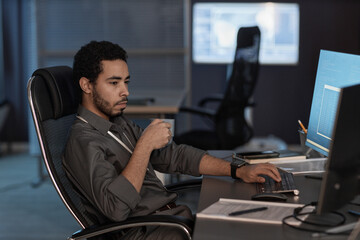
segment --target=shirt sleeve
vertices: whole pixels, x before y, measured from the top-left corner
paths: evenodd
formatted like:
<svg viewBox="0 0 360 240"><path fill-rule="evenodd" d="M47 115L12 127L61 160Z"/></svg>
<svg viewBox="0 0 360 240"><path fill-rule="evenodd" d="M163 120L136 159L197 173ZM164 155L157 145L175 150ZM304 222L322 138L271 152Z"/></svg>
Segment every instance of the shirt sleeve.
<svg viewBox="0 0 360 240"><path fill-rule="evenodd" d="M173 142L164 148L154 151L151 156L150 160L155 170L165 173L177 173L186 174L194 176L202 176L199 172L199 168L200 162L202 158L207 152L184 144L178 145Z"/></svg>
<svg viewBox="0 0 360 240"><path fill-rule="evenodd" d="M64 157L64 163L66 169L77 186L79 188L85 193L88 200L102 212L105 216L114 221L121 221L125 220L140 201L140 196L131 183L124 177L118 174L113 164L107 161L106 146L106 141L100 141L93 137L82 134L83 135L71 138L66 149Z"/></svg>
<svg viewBox="0 0 360 240"><path fill-rule="evenodd" d="M204 154L207 152L187 145L178 145L172 141L172 143L161 149L153 151L150 158L150 162L155 170L166 173L178 173L191 175L196 176L200 176L199 169L200 162ZM127 123L130 127L131 133L128 134L131 136L135 136L136 139L139 139L143 131L141 128L128 119L124 118Z"/></svg>

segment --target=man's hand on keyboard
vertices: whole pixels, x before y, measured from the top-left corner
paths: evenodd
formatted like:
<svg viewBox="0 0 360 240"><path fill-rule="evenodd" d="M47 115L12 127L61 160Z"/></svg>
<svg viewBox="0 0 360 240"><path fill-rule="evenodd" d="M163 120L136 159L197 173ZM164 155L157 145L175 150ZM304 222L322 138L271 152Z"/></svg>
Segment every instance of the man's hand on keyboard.
<svg viewBox="0 0 360 240"><path fill-rule="evenodd" d="M259 164L253 164L244 166L238 169L236 175L240 178L245 182L250 183L258 182L261 183L265 182L265 179L259 175L266 175L270 177L276 181L276 182L280 182L281 178L279 173L277 169L273 164L267 163L261 163Z"/></svg>

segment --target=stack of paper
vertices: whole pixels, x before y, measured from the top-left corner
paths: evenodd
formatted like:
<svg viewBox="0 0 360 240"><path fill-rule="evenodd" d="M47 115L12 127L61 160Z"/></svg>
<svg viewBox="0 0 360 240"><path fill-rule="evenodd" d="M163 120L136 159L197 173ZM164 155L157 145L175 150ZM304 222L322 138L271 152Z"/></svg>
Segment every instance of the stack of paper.
<svg viewBox="0 0 360 240"><path fill-rule="evenodd" d="M301 154L300 153L288 150L276 150L278 151L275 151L279 153L279 157L264 158L248 159L242 159L245 161L250 164L264 163L269 162L281 161L288 160L293 160L306 159L306 156ZM241 153L237 153L237 154L240 158Z"/></svg>

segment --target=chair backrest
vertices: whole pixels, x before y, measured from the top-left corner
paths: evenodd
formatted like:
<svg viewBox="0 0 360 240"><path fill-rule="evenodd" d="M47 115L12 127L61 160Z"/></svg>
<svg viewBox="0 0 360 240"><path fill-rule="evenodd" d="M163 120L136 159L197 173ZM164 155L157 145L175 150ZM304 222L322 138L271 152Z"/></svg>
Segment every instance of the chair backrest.
<svg viewBox="0 0 360 240"><path fill-rule="evenodd" d="M10 104L7 100L3 100L5 101L0 102L0 134L1 134L4 127L7 119L9 115L10 109Z"/></svg>
<svg viewBox="0 0 360 240"><path fill-rule="evenodd" d="M231 75L228 81L226 90L222 101L220 104L216 117L216 131L220 139L221 149L230 149L242 145L250 140L253 135L253 131L245 117L245 108L249 105L249 101L254 91L258 75L259 61L258 63L260 44L260 29L256 26L254 27L243 27L239 29L237 37L237 45Z"/></svg>
<svg viewBox="0 0 360 240"><path fill-rule="evenodd" d="M60 197L68 209L83 229L96 224L96 223L87 212L83 204L81 196L76 192L67 177L62 166L62 156L68 137L70 129L76 117L76 113L79 102L79 96L73 81L72 68L65 66L52 67L39 69L34 72L28 83L28 98L44 162L50 177Z"/></svg>

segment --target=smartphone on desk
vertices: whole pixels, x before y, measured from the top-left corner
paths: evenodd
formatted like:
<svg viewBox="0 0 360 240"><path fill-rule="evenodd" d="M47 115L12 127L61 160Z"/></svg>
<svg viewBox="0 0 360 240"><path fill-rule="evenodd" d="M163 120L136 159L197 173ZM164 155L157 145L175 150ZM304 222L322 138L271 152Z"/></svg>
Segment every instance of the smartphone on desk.
<svg viewBox="0 0 360 240"><path fill-rule="evenodd" d="M262 151L248 152L236 153L236 157L244 159L256 159L271 158L275 158L279 157L280 154L279 153L275 151L270 151L271 150L267 151Z"/></svg>

